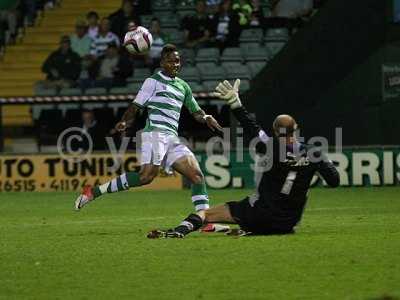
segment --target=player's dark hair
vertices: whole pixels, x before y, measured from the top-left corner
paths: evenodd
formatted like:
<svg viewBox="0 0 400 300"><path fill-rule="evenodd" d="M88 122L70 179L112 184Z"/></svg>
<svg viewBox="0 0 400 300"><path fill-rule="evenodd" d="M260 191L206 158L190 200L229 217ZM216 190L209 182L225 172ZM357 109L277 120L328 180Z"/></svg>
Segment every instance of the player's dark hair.
<svg viewBox="0 0 400 300"><path fill-rule="evenodd" d="M161 59L162 61L165 57L166 56L170 53L178 51L177 47L175 45L171 44L166 44L163 48L161 52Z"/></svg>

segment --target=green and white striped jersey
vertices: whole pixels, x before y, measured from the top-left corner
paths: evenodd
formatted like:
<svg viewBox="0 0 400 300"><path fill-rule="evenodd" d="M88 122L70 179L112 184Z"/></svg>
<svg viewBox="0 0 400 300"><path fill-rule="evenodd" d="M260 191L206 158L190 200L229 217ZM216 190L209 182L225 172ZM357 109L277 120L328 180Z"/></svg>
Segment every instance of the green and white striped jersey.
<svg viewBox="0 0 400 300"><path fill-rule="evenodd" d="M178 136L178 124L182 106L183 105L193 114L201 109L192 94L190 86L183 80L177 77L175 78L171 78L159 72L158 72L145 80L133 103L139 107L148 109L148 117L144 131L154 131L154 130L171 132Z"/></svg>

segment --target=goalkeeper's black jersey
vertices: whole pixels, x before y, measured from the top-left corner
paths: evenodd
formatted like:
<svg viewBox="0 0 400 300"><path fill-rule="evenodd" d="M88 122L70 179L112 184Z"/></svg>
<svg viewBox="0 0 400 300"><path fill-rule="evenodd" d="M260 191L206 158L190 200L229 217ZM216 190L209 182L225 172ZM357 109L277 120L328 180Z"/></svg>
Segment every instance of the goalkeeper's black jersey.
<svg viewBox="0 0 400 300"><path fill-rule="evenodd" d="M339 182L339 176L337 171L333 164L317 149L305 144L287 145L279 145L278 139L269 137L257 124L249 115L245 109L243 107L232 110L235 116L244 128L244 133L252 138L258 137L267 145L260 155L258 161L256 161L256 192L249 200L252 206L260 208L277 226L288 227L292 227L296 225L301 218L302 214L307 198L307 193L312 179L317 171L328 184L333 187L338 186Z"/></svg>

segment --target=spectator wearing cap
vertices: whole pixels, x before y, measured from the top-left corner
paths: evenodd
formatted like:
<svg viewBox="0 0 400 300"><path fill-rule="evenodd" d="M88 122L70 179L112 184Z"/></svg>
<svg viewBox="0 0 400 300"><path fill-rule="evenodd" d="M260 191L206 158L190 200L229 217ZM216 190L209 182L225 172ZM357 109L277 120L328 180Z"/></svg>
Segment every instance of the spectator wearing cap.
<svg viewBox="0 0 400 300"><path fill-rule="evenodd" d="M92 42L92 40L87 33L87 23L83 20L78 20L75 27L75 33L71 35L70 40L71 38L71 49L75 52L82 58L87 57L90 53L90 49Z"/></svg>
<svg viewBox="0 0 400 300"><path fill-rule="evenodd" d="M87 18L88 26L88 34L91 39L93 39L97 36L99 29L99 15L94 11L92 11L88 13L86 17Z"/></svg>
<svg viewBox="0 0 400 300"><path fill-rule="evenodd" d="M196 12L194 15L188 16L183 19L182 26L184 30L184 41L185 47L190 48L201 48L205 47L209 45L211 40L212 20L207 14L206 11L207 8L205 0L198 0L196 3Z"/></svg>
<svg viewBox="0 0 400 300"><path fill-rule="evenodd" d="M123 41L124 36L127 31L129 22L134 22L136 26L140 25L140 19L139 15L135 12L134 7L131 0L123 0L122 3L121 8L109 16L110 23L110 27L111 31L117 35L120 39L120 41Z"/></svg>
<svg viewBox="0 0 400 300"><path fill-rule="evenodd" d="M47 80L41 83L44 88L60 88L73 86L78 77L80 73L81 67L81 60L80 56L71 49L70 40L69 36L62 36L59 49L51 53L44 63L42 67L42 71L47 75Z"/></svg>
<svg viewBox="0 0 400 300"><path fill-rule="evenodd" d="M118 36L112 32L110 30L110 22L108 18L103 18L100 23L99 30L98 34L97 34L93 40L91 47L90 54L95 57L97 58L102 57L105 53L109 45L113 43L118 47L120 46L120 41Z"/></svg>

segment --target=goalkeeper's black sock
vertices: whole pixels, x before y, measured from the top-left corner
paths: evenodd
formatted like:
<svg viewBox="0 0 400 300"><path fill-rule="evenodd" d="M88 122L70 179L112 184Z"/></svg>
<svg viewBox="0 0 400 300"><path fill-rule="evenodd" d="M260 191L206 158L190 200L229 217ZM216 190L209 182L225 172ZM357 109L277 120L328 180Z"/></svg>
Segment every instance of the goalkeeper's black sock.
<svg viewBox="0 0 400 300"><path fill-rule="evenodd" d="M189 234L191 232L196 231L201 228L203 224L203 220L202 219L199 215L195 214L190 214L181 224L174 229L175 231L185 235Z"/></svg>

